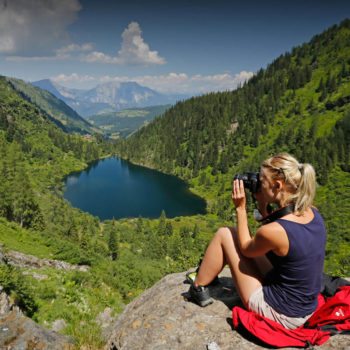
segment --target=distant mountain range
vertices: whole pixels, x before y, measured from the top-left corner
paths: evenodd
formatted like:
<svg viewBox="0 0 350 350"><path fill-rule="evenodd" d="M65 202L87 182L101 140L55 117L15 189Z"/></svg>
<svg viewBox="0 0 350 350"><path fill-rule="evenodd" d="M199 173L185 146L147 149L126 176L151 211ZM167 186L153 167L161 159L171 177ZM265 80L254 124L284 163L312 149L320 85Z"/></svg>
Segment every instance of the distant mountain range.
<svg viewBox="0 0 350 350"><path fill-rule="evenodd" d="M85 118L92 115L119 111L123 109L145 107L172 104L190 97L189 95L169 95L163 94L144 86L142 86L135 82L128 82L116 83L112 82L99 85L92 89L88 90L71 89L62 86L49 79L32 82L32 85L48 91L66 103L78 113Z"/></svg>

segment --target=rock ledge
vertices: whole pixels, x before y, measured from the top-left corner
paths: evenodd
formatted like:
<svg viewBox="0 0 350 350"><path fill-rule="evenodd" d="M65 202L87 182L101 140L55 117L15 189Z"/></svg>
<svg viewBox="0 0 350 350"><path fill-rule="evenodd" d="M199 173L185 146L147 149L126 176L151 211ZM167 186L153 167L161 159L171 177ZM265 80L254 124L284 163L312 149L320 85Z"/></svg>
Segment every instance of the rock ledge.
<svg viewBox="0 0 350 350"><path fill-rule="evenodd" d="M242 350L259 349L265 348L255 343L250 339L246 339L232 328L232 319L231 310L233 306L240 303L232 283L229 270L225 269L220 276L220 284L211 288L211 293L216 300L206 308L202 308L186 300L189 285L184 283L185 273L172 274L165 277L151 288L146 291L127 306L114 325L114 330L105 349L110 350L162 350L170 349L175 350L194 349L198 350L213 349L227 350L238 349ZM341 350L350 350L350 336L340 335L333 337L321 347L314 347L326 350L334 349Z"/></svg>

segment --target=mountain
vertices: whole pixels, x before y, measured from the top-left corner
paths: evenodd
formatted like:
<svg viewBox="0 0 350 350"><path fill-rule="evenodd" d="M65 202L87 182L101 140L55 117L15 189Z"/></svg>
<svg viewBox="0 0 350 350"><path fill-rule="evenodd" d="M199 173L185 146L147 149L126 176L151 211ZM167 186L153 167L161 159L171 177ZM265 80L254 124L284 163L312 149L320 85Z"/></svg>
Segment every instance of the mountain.
<svg viewBox="0 0 350 350"><path fill-rule="evenodd" d="M309 42L294 48L276 59L264 69L259 70L243 87L231 92L214 93L177 103L158 118L125 140L120 140L118 154L123 158L139 164L182 177L196 187L196 192L207 198L209 213L216 214L224 220L232 219L232 207L230 197L232 179L235 174L245 171L256 171L264 158L282 151L291 152L299 161L313 164L317 174L318 187L316 205L324 216L328 230L328 238L326 268L337 274L349 275L350 195L350 49L350 20L348 19L316 36Z"/></svg>
<svg viewBox="0 0 350 350"><path fill-rule="evenodd" d="M346 40L350 40L350 20L346 20L339 25L332 27L323 33L314 37L310 42L295 48L290 52L280 56L265 69L261 69L243 87L231 92L213 93L180 102L165 112L164 116L156 120L129 138L121 147L121 153L130 160L168 172L175 173L177 167L188 170L193 176L197 176L200 170L210 166L214 171L225 173L238 165L242 169L257 163L268 154L284 149L288 149L302 160L307 159L317 165L321 182L326 182L328 166L338 163L345 169L350 169L349 159L350 147L348 124L350 104L350 50ZM340 143L339 148L334 149L333 141Z"/></svg>
<svg viewBox="0 0 350 350"><path fill-rule="evenodd" d="M107 135L112 138L127 137L142 127L146 125L158 116L164 113L172 105L161 105L159 106L155 106L140 108L135 108L127 109L116 112L103 113L90 116L87 119L91 124L100 128Z"/></svg>
<svg viewBox="0 0 350 350"><path fill-rule="evenodd" d="M66 349L66 339L72 344L73 338L57 337L51 332L47 332L22 317L17 308L41 325L53 329L58 319L62 328L75 330L68 335L80 338L76 342L94 349L101 348L101 339L97 316L105 309L105 305L100 304L100 300L111 300L110 307L122 304L118 289L110 283L111 279L109 273L104 275L101 267L94 272L69 271L57 261L58 265L46 265L45 272L35 263L29 267L24 260L12 263L4 254L10 251L25 254L29 263L37 260L34 256L43 260L52 259L82 265L89 264L111 266L107 245L100 235L100 222L90 215L73 208L62 198L63 176L86 167L88 163L111 153L110 144L101 138L93 137L87 139L77 133L71 134L65 132L54 123L46 112L14 86L23 82L0 76L0 242L0 274L2 322L6 323L8 331L6 336L1 338L0 347L23 348L28 343L29 348ZM16 306L7 315L4 307L5 292ZM76 301L87 306L82 309L73 305ZM96 281L103 286L101 292L96 290ZM60 347L56 340L60 341Z"/></svg>
<svg viewBox="0 0 350 350"><path fill-rule="evenodd" d="M194 266L211 234L211 226L219 224L211 217L209 226L203 216L179 217L170 222L164 215L162 221L140 218L99 222L97 218L70 206L62 196L64 176L82 170L90 164L95 167L94 160L110 156L113 151L113 143L96 136L87 139L76 133L72 134L66 133L55 125L45 112L13 86L8 78L0 76L0 242L0 284L3 292L10 296L26 315L43 326L62 331L70 337L76 348L102 349L106 342L103 338L113 324L113 320L129 301L151 286L166 273L183 270L185 265ZM0 340L0 344L23 344L27 338L32 346L40 342L46 344L41 336L32 339L29 327L25 333L19 331L17 317L12 313L4 320L9 331ZM78 265L92 266L84 271L80 269L68 270L63 262ZM8 258L15 251L21 263ZM1 301L5 298L4 293L0 293ZM167 233L161 233L165 226Z"/></svg>
<svg viewBox="0 0 350 350"><path fill-rule="evenodd" d="M12 297L25 313L41 324L52 328L58 323L66 327L61 331L74 338L76 346L83 348L100 349L104 346L103 336L107 322L123 309L125 305L166 274L187 270L196 264L217 226L232 225L231 183L233 175L239 171L256 169L261 159L277 151L288 151L316 166L319 184L316 205L325 218L328 234L325 271L334 275L350 276L350 165L350 49L348 44L350 37L349 19L315 37L308 43L300 46L279 57L266 68L261 70L246 84L236 91L210 94L178 103L148 125L118 145L118 154L133 161L177 175L189 181L193 189L207 200L209 214L168 219L163 214L158 221L144 218L106 221L102 222L88 214L73 208L62 197L62 180L65 175L85 168L88 162L111 155L114 145L96 137L86 140L78 134L69 134L61 130L40 104L46 101L36 102L34 92L27 93L5 77L0 78L0 239L5 251L16 251L43 259L54 259L91 267L87 272L69 271L53 268L37 269L30 267L14 267L0 257L0 284L5 292ZM142 333L143 309L136 310L134 315L140 315L132 325L137 336ZM169 304L169 285L159 283L151 292L165 288L166 293L159 296ZM158 322L148 318L152 332L161 328ZM249 212L249 223L253 232L258 226ZM132 337L132 333L116 338L120 340ZM6 345L15 340L7 334ZM170 333L176 328L169 324ZM144 294L133 306L145 298ZM176 289L176 298L182 293Z"/></svg>
<svg viewBox="0 0 350 350"><path fill-rule="evenodd" d="M57 88L55 84L49 79L45 79L31 83L33 85L43 90L46 90L58 98L66 103L69 101L69 97L62 95L59 90L61 88L59 87Z"/></svg>
<svg viewBox="0 0 350 350"><path fill-rule="evenodd" d="M48 118L62 129L68 132L75 132L83 134L89 133L91 134L99 131L98 129L90 124L56 95L61 96L55 86L46 81L46 84L41 84L48 88L44 90L31 84L15 78L7 78L7 80L15 90L19 92L23 98L34 104L43 112L47 114Z"/></svg>
<svg viewBox="0 0 350 350"><path fill-rule="evenodd" d="M140 108L160 105L173 104L177 101L190 97L187 95L169 95L163 94L144 86L142 86L135 82L120 82L122 83L111 82L99 85L92 89L88 90L69 89L47 79L38 81L31 84L49 91L59 98L66 102L72 108L84 117L102 113L114 112L130 108Z"/></svg>

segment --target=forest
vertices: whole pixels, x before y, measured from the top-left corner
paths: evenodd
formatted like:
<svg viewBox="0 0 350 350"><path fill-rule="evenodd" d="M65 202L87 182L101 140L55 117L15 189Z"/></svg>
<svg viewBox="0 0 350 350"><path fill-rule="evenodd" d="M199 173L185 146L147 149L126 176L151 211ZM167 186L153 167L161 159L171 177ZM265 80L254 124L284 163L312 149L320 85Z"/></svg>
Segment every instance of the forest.
<svg viewBox="0 0 350 350"><path fill-rule="evenodd" d="M346 20L278 58L265 68L260 70L245 84L234 91L209 94L179 102L149 124L125 140L117 141L106 140L99 132L86 139L80 133L71 132L49 114L57 113L47 103L47 96L36 97L36 91L5 77L0 77L0 171L2 178L0 185L0 240L4 251L14 250L41 258L55 259L89 267L87 272L58 270L47 267L39 272L46 277L38 281L34 268L16 268L7 264L0 264L0 284L32 319L43 325L51 325L56 319L64 319L67 325L63 332L74 337L77 347L88 345L97 349L105 343L96 317L108 306L116 317L127 303L168 273L184 271L195 266L213 233L221 226L235 224L230 196L233 174L248 170L256 170L263 158L278 151L288 151L304 162L314 164L318 175L318 191L315 203L325 217L328 233L326 271L333 274L350 276L350 231L349 227L350 167L350 21ZM157 220L142 218L100 221L95 217L71 207L62 197L64 177L72 172L84 169L90 162L116 154L125 159L181 177L189 183L192 191L206 199L208 214L168 219L163 211ZM258 226L251 216L250 223L252 233Z"/></svg>
<svg viewBox="0 0 350 350"><path fill-rule="evenodd" d="M345 20L313 38L310 42L294 48L276 59L264 69L260 69L253 78L236 90L222 93L212 93L178 103L149 125L117 145L117 151L124 159L179 176L192 184L197 192L207 199L209 212L227 220L233 215L229 195L233 175L243 171L257 171L261 161L271 154L283 151L289 152L301 161L313 164L316 170L319 187L316 204L325 216L329 227L328 252L327 269L349 274L349 236L349 218L350 122L350 49L347 44L350 38L350 20Z"/></svg>

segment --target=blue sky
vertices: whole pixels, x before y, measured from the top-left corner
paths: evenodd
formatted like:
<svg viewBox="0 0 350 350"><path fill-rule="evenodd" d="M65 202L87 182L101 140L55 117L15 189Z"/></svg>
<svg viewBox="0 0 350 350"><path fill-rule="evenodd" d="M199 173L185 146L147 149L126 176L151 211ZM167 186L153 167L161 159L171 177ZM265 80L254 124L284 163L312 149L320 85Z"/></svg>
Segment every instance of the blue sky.
<svg viewBox="0 0 350 350"><path fill-rule="evenodd" d="M17 77L29 81L51 78L65 87L88 88L104 82L134 81L162 92L173 93L196 93L232 89L280 55L293 47L308 41L315 35L350 16L350 1L340 0L324 1L302 0L287 1L183 0L172 1L162 0L126 0L0 0L0 74Z"/></svg>

